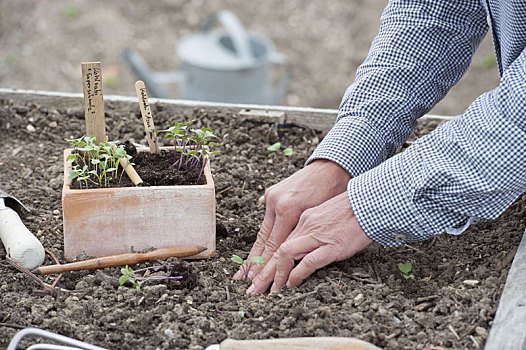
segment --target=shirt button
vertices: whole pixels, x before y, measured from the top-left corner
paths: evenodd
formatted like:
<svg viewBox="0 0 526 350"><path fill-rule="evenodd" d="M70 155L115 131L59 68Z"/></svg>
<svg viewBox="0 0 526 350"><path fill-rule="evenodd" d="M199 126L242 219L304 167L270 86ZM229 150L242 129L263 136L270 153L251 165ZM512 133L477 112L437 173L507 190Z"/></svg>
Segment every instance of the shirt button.
<svg viewBox="0 0 526 350"><path fill-rule="evenodd" d="M404 234L397 234L394 238L395 241L397 242L401 242L406 240L406 235Z"/></svg>

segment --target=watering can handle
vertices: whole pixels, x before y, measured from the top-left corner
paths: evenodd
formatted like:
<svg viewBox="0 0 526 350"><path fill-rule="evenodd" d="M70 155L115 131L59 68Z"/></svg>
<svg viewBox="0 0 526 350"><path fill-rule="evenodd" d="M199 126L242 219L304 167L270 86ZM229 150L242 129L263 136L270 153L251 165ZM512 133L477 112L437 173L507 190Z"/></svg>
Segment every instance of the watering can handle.
<svg viewBox="0 0 526 350"><path fill-rule="evenodd" d="M271 52L269 58L272 64L276 65L280 65L284 67L285 71L283 76L280 80L276 85L276 86L273 90L271 98L271 104L277 104L284 94L290 82L292 75L292 67L286 56L280 53L276 52Z"/></svg>
<svg viewBox="0 0 526 350"><path fill-rule="evenodd" d="M254 58L252 52L248 33L247 33L239 20L232 12L224 10L210 16L207 19L203 24L201 29L204 33L210 30L217 20L226 30L226 31L232 40L235 52L244 63L249 64L253 62Z"/></svg>

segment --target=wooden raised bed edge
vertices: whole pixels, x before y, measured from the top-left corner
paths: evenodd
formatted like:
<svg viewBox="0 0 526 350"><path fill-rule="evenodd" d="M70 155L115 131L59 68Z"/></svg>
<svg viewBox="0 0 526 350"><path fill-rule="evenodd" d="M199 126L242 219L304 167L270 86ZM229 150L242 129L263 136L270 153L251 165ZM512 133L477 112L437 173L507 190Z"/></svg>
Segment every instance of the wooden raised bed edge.
<svg viewBox="0 0 526 350"><path fill-rule="evenodd" d="M526 350L526 229L513 261L512 265L509 271L502 295L499 301L497 312L487 340L485 346L485 350L517 349Z"/></svg>
<svg viewBox="0 0 526 350"><path fill-rule="evenodd" d="M195 245L206 247L206 251L188 258L207 258L215 255L216 220L215 189L209 161L203 171L206 178L206 185L161 186L82 189L70 189L71 181L68 177L71 163L65 161L73 149L65 149L64 154L64 181L62 195L64 234L64 255L67 260L75 259L80 254L98 257L133 252L140 252L147 249ZM137 151L148 151L147 147Z"/></svg>
<svg viewBox="0 0 526 350"><path fill-rule="evenodd" d="M333 125L338 113L337 109L325 109L301 107L278 106L224 103L187 100L149 98L150 105L156 104L160 104L164 106L172 106L185 113L191 114L195 108L211 111L219 110L236 114L243 110L265 110L285 112L285 123L292 123L304 126L318 131L325 132L329 130ZM16 101L34 103L45 106L56 108L77 108L82 105L84 99L83 94L77 93L67 93L47 91L25 90L10 89L0 88L0 98L8 98ZM137 98L114 95L104 95L104 101L124 106L137 108ZM418 120L449 120L453 117L427 114L422 117Z"/></svg>

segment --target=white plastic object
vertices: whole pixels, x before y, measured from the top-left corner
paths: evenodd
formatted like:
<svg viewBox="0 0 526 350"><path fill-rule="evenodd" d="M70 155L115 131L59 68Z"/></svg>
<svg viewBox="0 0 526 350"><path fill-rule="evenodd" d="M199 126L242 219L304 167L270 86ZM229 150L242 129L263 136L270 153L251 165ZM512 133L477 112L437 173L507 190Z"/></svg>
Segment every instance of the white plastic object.
<svg viewBox="0 0 526 350"><path fill-rule="evenodd" d="M0 238L4 246L6 251L12 259L19 263L24 267L30 270L39 266L43 263L45 255L44 249L41 243L26 227L21 220L18 214L13 209L6 207L0 210Z"/></svg>

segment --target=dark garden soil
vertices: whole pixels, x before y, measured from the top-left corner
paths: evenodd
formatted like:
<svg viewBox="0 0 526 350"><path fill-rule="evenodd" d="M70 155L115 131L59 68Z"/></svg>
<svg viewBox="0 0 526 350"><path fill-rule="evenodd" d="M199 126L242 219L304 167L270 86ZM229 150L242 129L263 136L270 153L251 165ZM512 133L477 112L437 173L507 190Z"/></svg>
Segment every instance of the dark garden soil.
<svg viewBox="0 0 526 350"><path fill-rule="evenodd" d="M165 150L161 150L156 154L152 154L148 152L138 152L134 144L129 141L125 141L125 148L128 155L132 156L130 161L143 182L139 186L162 186L185 185L201 185L206 184L206 180L204 176L200 176L202 163L198 167L197 169L193 169L174 171L174 156L173 152ZM132 187L134 185L128 176L119 176L108 182L107 187ZM72 189L86 188L86 184L78 182L75 178L70 185ZM87 182L87 188L100 188L101 186L97 183ZM176 164L175 168L178 168Z"/></svg>
<svg viewBox="0 0 526 350"><path fill-rule="evenodd" d="M246 256L254 240L264 213L264 205L258 201L266 188L298 170L318 143L320 136L310 129L293 128L281 138L281 145L295 149L293 156L267 152L266 147L279 139L270 125L255 125L219 111L213 115L196 109L190 117L164 106L153 105L156 126L168 127L171 123L196 118L202 126L210 127L222 138L221 153L211 161L217 196L217 256L209 260L193 261L164 260L141 263L137 268L167 263L176 264L169 273L184 276L181 281L158 281L143 285L140 294L130 285L118 286L119 268L65 273L59 285L64 289L56 298L31 294L38 285L6 263L3 246L0 253L0 349L6 346L19 327L38 327L112 349L200 349L229 337L237 339L260 339L307 336L354 336L387 349L414 349L455 347L460 350L482 348L493 318L508 270L526 224L526 199L524 195L496 221L482 221L460 236L441 235L427 241L395 249L373 245L354 258L331 265L317 272L297 289L255 297L245 296L246 284L230 281L236 267L229 261L232 254ZM62 152L65 147L64 137L80 137L84 129L83 109L58 110L0 100L0 187L23 201L33 212L23 219L30 230L63 262L62 241L61 191L63 180ZM138 110L116 110L111 103L106 103L107 123L110 139L130 140L146 145ZM416 280L404 280L396 265L407 260L413 263ZM436 127L436 123L429 122L417 132ZM217 312L245 310L244 318L235 313ZM48 256L44 264L53 264Z"/></svg>

